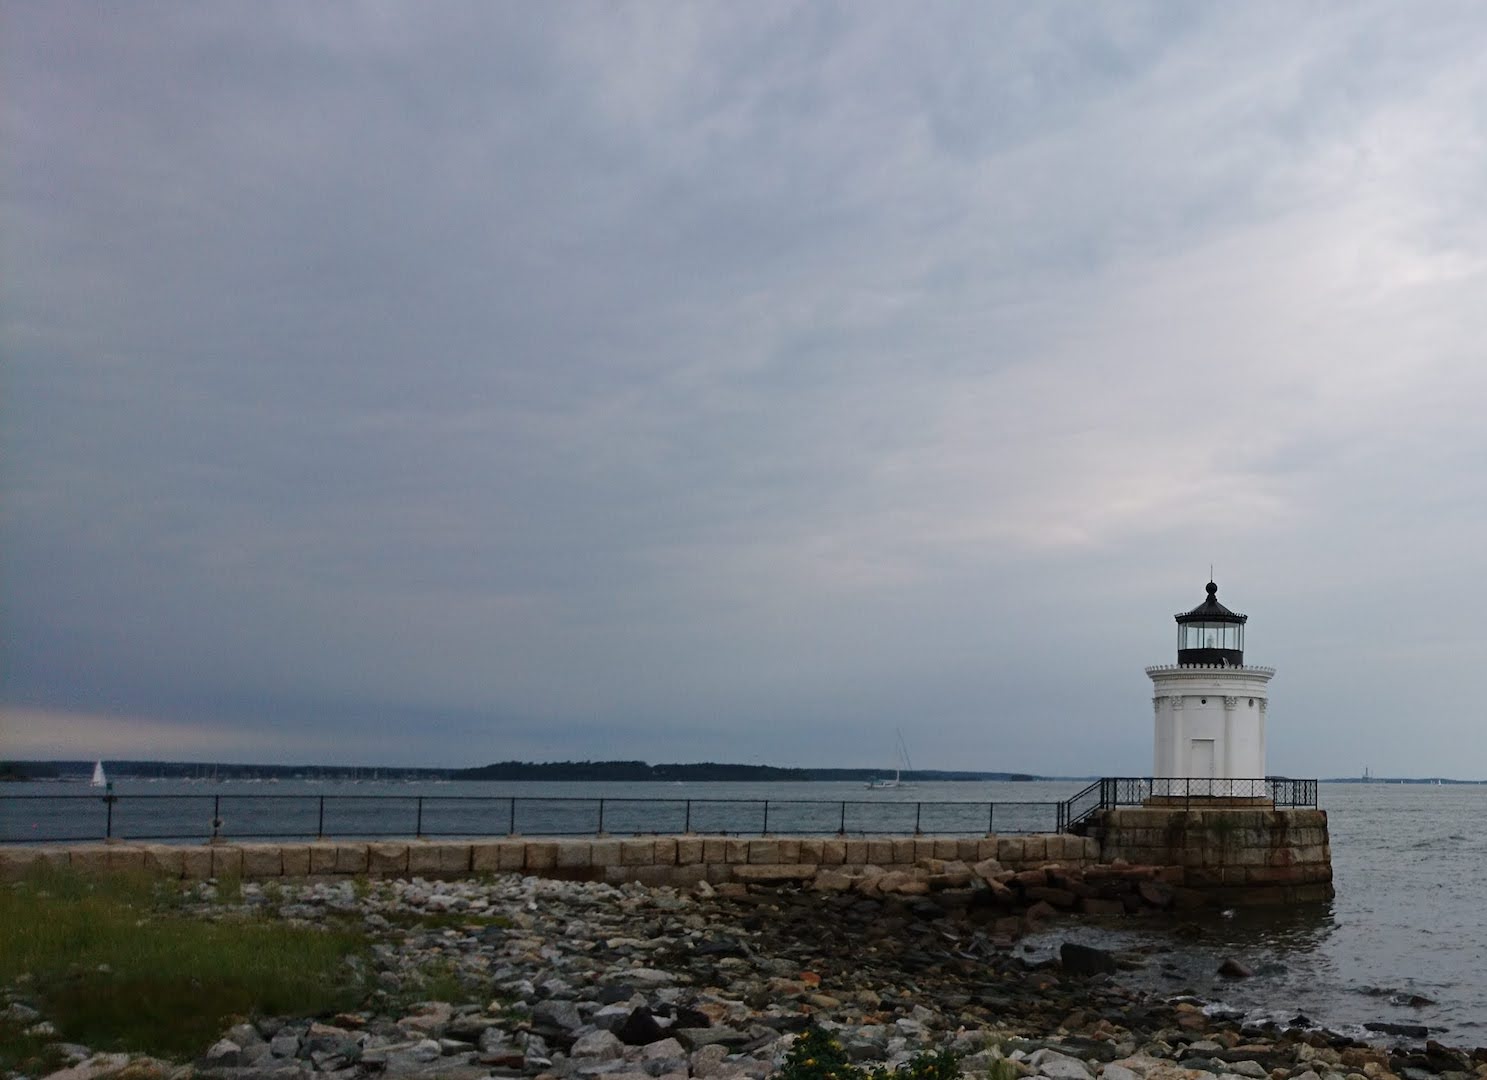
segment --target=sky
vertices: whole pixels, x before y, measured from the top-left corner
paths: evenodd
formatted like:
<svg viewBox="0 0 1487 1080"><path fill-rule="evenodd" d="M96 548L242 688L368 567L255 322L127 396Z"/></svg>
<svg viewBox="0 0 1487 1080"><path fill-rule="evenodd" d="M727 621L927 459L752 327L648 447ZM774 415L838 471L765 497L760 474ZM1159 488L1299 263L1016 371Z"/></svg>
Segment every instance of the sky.
<svg viewBox="0 0 1487 1080"><path fill-rule="evenodd" d="M1249 615L1246 660L1271 667L1268 771L1296 776L1377 774L1487 777L1482 674L1487 656L1487 12L1480 4L686 3L0 3L0 756L466 766L501 760L632 759L891 768L899 728L915 767L1141 776L1152 768L1149 665L1175 661L1175 614L1199 603L1212 566L1222 602Z"/></svg>

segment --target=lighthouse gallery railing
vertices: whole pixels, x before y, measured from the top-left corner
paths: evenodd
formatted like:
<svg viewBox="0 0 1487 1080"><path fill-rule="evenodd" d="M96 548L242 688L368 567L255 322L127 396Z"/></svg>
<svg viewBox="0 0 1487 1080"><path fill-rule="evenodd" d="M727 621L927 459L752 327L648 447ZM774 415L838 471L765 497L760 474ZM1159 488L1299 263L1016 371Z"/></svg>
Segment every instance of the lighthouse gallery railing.
<svg viewBox="0 0 1487 1080"><path fill-rule="evenodd" d="M1253 778L1190 778L1106 777L1094 782L1061 805L1059 832L1075 828L1099 811L1122 806L1162 805L1189 808L1212 800L1268 802L1276 807L1316 807L1318 803L1318 780L1277 777Z"/></svg>

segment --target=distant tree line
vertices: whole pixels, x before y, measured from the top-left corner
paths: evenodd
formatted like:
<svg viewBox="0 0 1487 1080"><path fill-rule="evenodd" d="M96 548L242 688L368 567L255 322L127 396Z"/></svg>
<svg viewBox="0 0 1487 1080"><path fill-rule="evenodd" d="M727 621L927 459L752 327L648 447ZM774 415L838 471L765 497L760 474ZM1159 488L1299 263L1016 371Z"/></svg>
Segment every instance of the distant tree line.
<svg viewBox="0 0 1487 1080"><path fill-rule="evenodd" d="M650 764L640 760L536 762L506 761L468 769L450 769L324 765L267 765L136 760L105 760L109 778L206 779L406 780L699 782L710 781L768 782L777 781L836 781L861 782L884 777L884 770L853 768L795 768L715 762ZM91 760L0 761L0 782L90 777L95 763ZM1028 781L1040 778L1026 773L968 771L916 770L902 772L903 781Z"/></svg>
<svg viewBox="0 0 1487 1080"><path fill-rule="evenodd" d="M651 764L641 761L573 761L534 763L511 760L469 769L451 771L450 780L599 781L665 782L680 781L734 781L757 782L784 781L868 781L885 775L882 770L854 768L799 768L710 762ZM1021 773L929 770L913 770L902 773L903 781L994 780L1030 781L1038 777Z"/></svg>
<svg viewBox="0 0 1487 1080"><path fill-rule="evenodd" d="M44 762L0 761L0 781L19 781L49 779L56 779L62 774L54 763Z"/></svg>

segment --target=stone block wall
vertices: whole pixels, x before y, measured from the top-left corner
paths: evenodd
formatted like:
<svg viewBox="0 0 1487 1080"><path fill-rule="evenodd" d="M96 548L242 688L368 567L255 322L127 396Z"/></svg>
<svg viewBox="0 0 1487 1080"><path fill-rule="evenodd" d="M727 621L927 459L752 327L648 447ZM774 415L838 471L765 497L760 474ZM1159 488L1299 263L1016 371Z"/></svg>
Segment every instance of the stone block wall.
<svg viewBox="0 0 1487 1080"><path fill-rule="evenodd" d="M0 847L0 880L17 880L38 862L93 873L121 871L149 872L175 878L240 877L255 879L341 875L448 877L513 872L565 879L676 885L805 881L824 869L859 875L866 866L905 874L924 871L926 863L980 863L990 859L1013 871L1055 864L1077 870L1100 862L1100 844L1095 838L1055 834L1027 836L818 838L679 836L611 838L514 838L450 841L325 841L182 846L120 842L49 847Z"/></svg>
<svg viewBox="0 0 1487 1080"><path fill-rule="evenodd" d="M1147 807L1112 809L1098 815L1088 833L1101 843L1101 862L1167 866L1180 869L1182 886L1203 891L1215 902L1235 904L1280 904L1329 899L1334 895L1327 816L1324 810L1215 807L1193 808Z"/></svg>
<svg viewBox="0 0 1487 1080"><path fill-rule="evenodd" d="M866 889L864 879L883 878L884 891L915 891L964 883L974 873L990 882L999 875L1057 867L1073 872L1091 870L1080 882L1104 882L1101 873L1109 869L1159 872L1160 883L1199 894L1210 904L1286 904L1332 898L1333 886L1326 812L1232 807L1191 809L1159 807L1113 809L1097 817L1086 835L1050 834L1025 836L796 838L687 835L583 838L514 837L488 840L330 841L177 846L126 842L49 847L0 847L0 880L17 880L39 861L88 873L137 871L178 878L238 877L260 879L350 875L435 878L511 872L563 879L678 886L802 882L817 888ZM1097 891L1084 900L1124 900Z"/></svg>

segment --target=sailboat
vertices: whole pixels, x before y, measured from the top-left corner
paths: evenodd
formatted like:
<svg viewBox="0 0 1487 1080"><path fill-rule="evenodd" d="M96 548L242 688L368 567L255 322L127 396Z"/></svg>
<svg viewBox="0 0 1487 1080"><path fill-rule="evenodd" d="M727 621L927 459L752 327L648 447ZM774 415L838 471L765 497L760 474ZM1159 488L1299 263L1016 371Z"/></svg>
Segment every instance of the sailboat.
<svg viewBox="0 0 1487 1080"><path fill-rule="evenodd" d="M103 765L101 761L96 761L90 782L90 787L101 788L106 788L108 784Z"/></svg>
<svg viewBox="0 0 1487 1080"><path fill-rule="evenodd" d="M896 729L896 762L893 779L875 778L867 783L866 788L871 789L891 789L903 786L902 775L903 770L911 767L906 747L900 729Z"/></svg>

